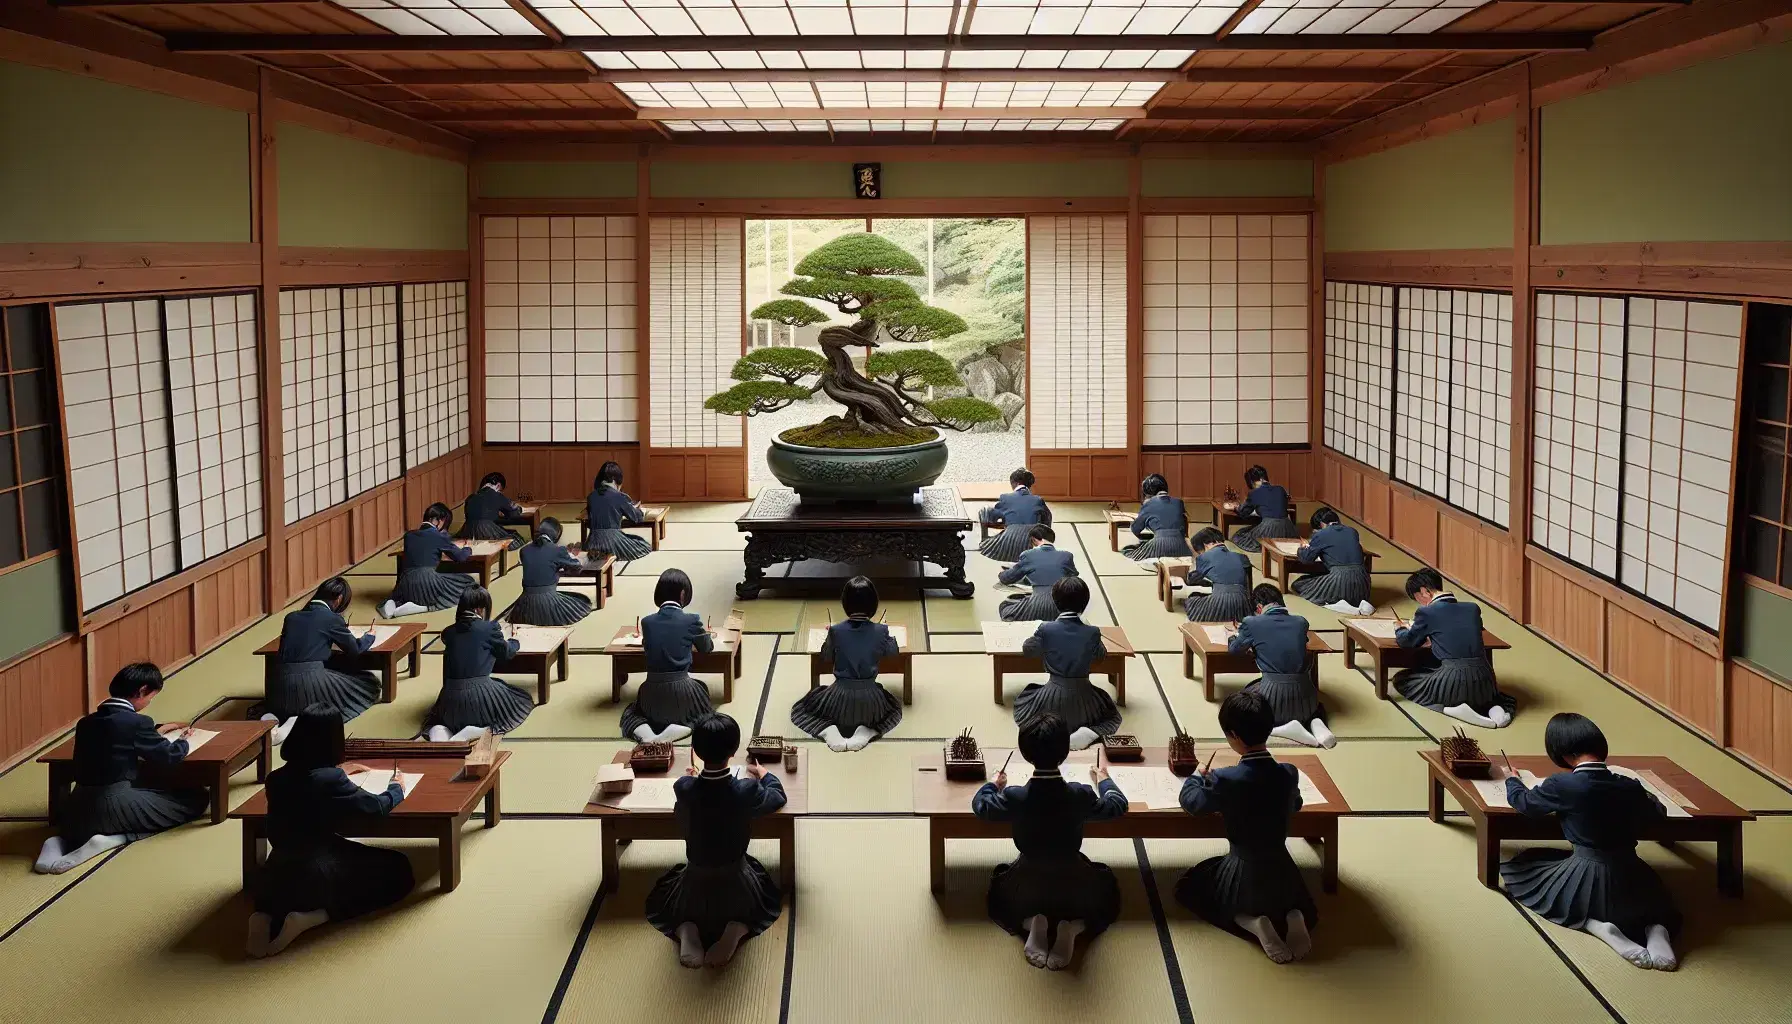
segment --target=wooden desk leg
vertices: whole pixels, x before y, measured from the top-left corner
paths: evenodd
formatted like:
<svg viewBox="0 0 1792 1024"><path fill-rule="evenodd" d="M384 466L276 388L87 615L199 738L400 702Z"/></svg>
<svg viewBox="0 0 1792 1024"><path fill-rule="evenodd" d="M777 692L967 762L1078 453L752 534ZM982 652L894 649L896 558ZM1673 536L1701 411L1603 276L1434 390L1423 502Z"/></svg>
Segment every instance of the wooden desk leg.
<svg viewBox="0 0 1792 1024"><path fill-rule="evenodd" d="M549 667L551 659L544 657L537 670L537 697L536 702L538 706L547 704L550 699Z"/></svg>
<svg viewBox="0 0 1792 1024"><path fill-rule="evenodd" d="M228 811L229 785L232 773L227 762L219 762L217 776L213 785L211 821L214 825L221 824L226 820Z"/></svg>
<svg viewBox="0 0 1792 1024"><path fill-rule="evenodd" d="M913 681L912 658L904 660L902 674L902 701L905 706L912 704L912 691Z"/></svg>
<svg viewBox="0 0 1792 1024"><path fill-rule="evenodd" d="M1485 817L1478 817L1475 822L1476 828L1477 856L1477 870L1479 879L1485 887L1496 890L1500 888L1499 873L1500 841L1493 833L1492 827Z"/></svg>
<svg viewBox="0 0 1792 1024"><path fill-rule="evenodd" d="M1744 882L1743 859L1743 836L1742 823L1737 822L1728 825L1717 842L1718 887L1724 895L1739 899L1743 894Z"/></svg>
<svg viewBox="0 0 1792 1024"><path fill-rule="evenodd" d="M568 678L569 664L569 652L570 638L562 642L557 651L557 677L558 681L564 681Z"/></svg>
<svg viewBox="0 0 1792 1024"><path fill-rule="evenodd" d="M1122 707L1126 705L1125 691L1126 681L1126 670L1125 659L1120 659L1110 676L1116 692L1116 704Z"/></svg>
<svg viewBox="0 0 1792 1024"><path fill-rule="evenodd" d="M74 781L73 762L52 762L49 766L48 814L50 821L54 823L61 820L61 809Z"/></svg>
<svg viewBox="0 0 1792 1024"><path fill-rule="evenodd" d="M1119 552L1120 548L1118 536L1119 532L1119 524L1114 521L1110 521L1108 527L1110 538L1110 546L1113 551Z"/></svg>
<svg viewBox="0 0 1792 1024"><path fill-rule="evenodd" d="M600 842L600 853L601 875L599 892L613 892L617 889L619 881L619 853L617 841L606 828Z"/></svg>
<svg viewBox="0 0 1792 1024"><path fill-rule="evenodd" d="M1339 826L1337 817L1333 815L1322 842L1322 890L1327 893L1336 893L1338 885L1339 845Z"/></svg>
<svg viewBox="0 0 1792 1024"><path fill-rule="evenodd" d="M1349 630L1344 630L1342 640L1342 654L1347 669L1355 669L1355 643L1352 635Z"/></svg>
<svg viewBox="0 0 1792 1024"><path fill-rule="evenodd" d="M399 651L389 651L384 654L384 662L381 670L382 684L381 703L393 703L396 698L396 689Z"/></svg>
<svg viewBox="0 0 1792 1024"><path fill-rule="evenodd" d="M993 699L998 705L1002 705L1004 671L998 662L992 667L993 683Z"/></svg>
<svg viewBox="0 0 1792 1024"><path fill-rule="evenodd" d="M1203 652L1202 659L1202 670L1204 699L1210 703L1215 702L1215 674L1211 667L1210 659Z"/></svg>
<svg viewBox="0 0 1792 1024"><path fill-rule="evenodd" d="M613 704L621 701L622 694L627 677L627 672L617 661L616 657L612 656L612 688L611 699Z"/></svg>
<svg viewBox="0 0 1792 1024"><path fill-rule="evenodd" d="M822 672L822 668L819 656L815 654L810 654L810 690L812 691L819 688Z"/></svg>
<svg viewBox="0 0 1792 1024"><path fill-rule="evenodd" d="M444 821L442 834L438 837L439 855L439 892L453 892L458 886L460 879L460 835L459 822L453 818Z"/></svg>
<svg viewBox="0 0 1792 1024"><path fill-rule="evenodd" d="M794 817L781 829L779 837L780 873L780 885L786 894L794 893L796 879L796 850L794 824Z"/></svg>
<svg viewBox="0 0 1792 1024"><path fill-rule="evenodd" d="M271 769L272 749L272 731L263 734L260 741L261 747L256 760L256 781L264 784Z"/></svg>
<svg viewBox="0 0 1792 1024"><path fill-rule="evenodd" d="M1378 646L1372 653L1374 668L1376 693L1379 700L1389 700L1388 693L1389 673L1381 650Z"/></svg>
<svg viewBox="0 0 1792 1024"><path fill-rule="evenodd" d="M412 638L408 651L409 669L409 675L414 678L420 673L421 635Z"/></svg>
<svg viewBox="0 0 1792 1024"><path fill-rule="evenodd" d="M934 893L942 892L945 887L945 851L942 819L930 816L929 825L930 888Z"/></svg>
<svg viewBox="0 0 1792 1024"><path fill-rule="evenodd" d="M1428 771L1428 817L1431 822L1441 824L1444 820L1445 809L1444 804L1445 787L1433 771Z"/></svg>
<svg viewBox="0 0 1792 1024"><path fill-rule="evenodd" d="M605 566L602 582L605 597L614 597L614 564L613 562Z"/></svg>
<svg viewBox="0 0 1792 1024"><path fill-rule="evenodd" d="M502 819L500 791L501 785L501 771L494 775L492 784L485 798L486 828L493 828L500 824Z"/></svg>
<svg viewBox="0 0 1792 1024"><path fill-rule="evenodd" d="M1183 646L1182 654L1183 672L1185 679L1194 679L1194 648L1191 640L1185 635L1182 640Z"/></svg>
<svg viewBox="0 0 1792 1024"><path fill-rule="evenodd" d="M265 844L261 836L260 824L253 820L244 819L242 833L243 848L242 853L242 867L243 887L246 891L251 889L262 862Z"/></svg>
<svg viewBox="0 0 1792 1024"><path fill-rule="evenodd" d="M731 657L723 669L723 690L722 703L732 703L735 674Z"/></svg>

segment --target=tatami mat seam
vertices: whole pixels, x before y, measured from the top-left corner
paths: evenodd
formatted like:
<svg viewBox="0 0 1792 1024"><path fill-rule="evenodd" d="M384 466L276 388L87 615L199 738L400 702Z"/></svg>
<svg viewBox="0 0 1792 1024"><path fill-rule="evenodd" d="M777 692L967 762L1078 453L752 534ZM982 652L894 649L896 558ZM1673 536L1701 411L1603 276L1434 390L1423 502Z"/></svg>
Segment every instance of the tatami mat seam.
<svg viewBox="0 0 1792 1024"><path fill-rule="evenodd" d="M789 1024L795 962L798 894L793 887L786 895L786 912L788 916L786 925L784 966L779 1011L779 1024Z"/></svg>
<svg viewBox="0 0 1792 1024"><path fill-rule="evenodd" d="M1521 916L1536 934L1560 960L1563 964L1618 1024L1628 1024L1627 1020L1557 943L1550 936L1538 920L1502 888L1500 891L1512 909Z"/></svg>
<svg viewBox="0 0 1792 1024"><path fill-rule="evenodd" d="M66 894L108 865L130 847L128 843L109 853L98 863L65 886L58 890L6 932L0 935L0 943L4 942L20 931Z"/></svg>
<svg viewBox="0 0 1792 1024"><path fill-rule="evenodd" d="M1132 841L1138 869L1152 915L1162 955L1173 1002L1180 1022L1184 1024L1194 1024L1195 1019L1170 930L1161 895L1158 891L1144 840L1136 837Z"/></svg>
<svg viewBox="0 0 1792 1024"><path fill-rule="evenodd" d="M771 654L763 684L759 702L751 730L753 736L759 735L773 687L773 682L783 635L779 633L774 640Z"/></svg>
<svg viewBox="0 0 1792 1024"><path fill-rule="evenodd" d="M564 999L574 977L585 946L598 918L607 894L605 888L601 886L595 894L579 929L542 1017L542 1024L552 1024L556 1020Z"/></svg>

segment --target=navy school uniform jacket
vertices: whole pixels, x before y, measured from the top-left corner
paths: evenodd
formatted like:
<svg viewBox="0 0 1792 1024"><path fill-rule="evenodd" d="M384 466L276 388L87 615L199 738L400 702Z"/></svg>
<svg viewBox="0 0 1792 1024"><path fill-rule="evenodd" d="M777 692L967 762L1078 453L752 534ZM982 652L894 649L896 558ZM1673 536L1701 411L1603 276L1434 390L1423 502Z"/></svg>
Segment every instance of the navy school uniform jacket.
<svg viewBox="0 0 1792 1024"><path fill-rule="evenodd" d="M400 571L421 568L431 568L439 564L445 556L460 560L470 558L472 554L471 548L457 544L449 534L429 524L425 524L404 534Z"/></svg>
<svg viewBox="0 0 1792 1024"><path fill-rule="evenodd" d="M1166 493L1161 493L1142 503L1129 529L1136 536L1142 536L1146 533L1161 534L1186 534L1188 526L1186 507L1183 501Z"/></svg>
<svg viewBox="0 0 1792 1024"><path fill-rule="evenodd" d="M1586 762L1571 770L1546 777L1535 787L1527 789L1517 777L1507 776L1507 799L1513 809L1529 817L1544 817L1552 813L1559 817L1565 838L1573 844L1607 850L1633 850L1644 827L1667 817L1666 808L1636 780L1610 772L1603 762Z"/></svg>
<svg viewBox="0 0 1792 1024"><path fill-rule="evenodd" d="M888 627L862 616L853 616L842 622L836 622L829 626L820 654L824 660L832 662L836 679L869 680L877 678L879 661L899 653L899 645Z"/></svg>
<svg viewBox="0 0 1792 1024"><path fill-rule="evenodd" d="M269 774L266 786L268 801L268 835L273 844L315 842L334 834L341 819L357 815L384 816L403 799L403 787L396 779L380 794L369 793L352 782L339 766L330 766L308 769L286 765Z"/></svg>
<svg viewBox="0 0 1792 1024"><path fill-rule="evenodd" d="M994 782L986 782L973 797L972 810L977 819L995 822L1012 822L1014 843L1023 857L1041 860L1064 860L1074 858L1080 851L1086 822L1110 820L1126 814L1128 799L1111 780L1103 780L1095 790L1086 784L1064 780L1059 769L1048 772L1036 772L1025 787L1011 786L998 790Z"/></svg>
<svg viewBox="0 0 1792 1024"><path fill-rule="evenodd" d="M107 698L94 712L83 717L76 725L73 764L76 785L103 786L137 779L140 762L170 766L183 760L189 750L185 739L169 740L158 733L153 719L138 712L127 699Z"/></svg>
<svg viewBox="0 0 1792 1024"><path fill-rule="evenodd" d="M1029 580L1034 590L1049 593L1053 584L1063 577L1079 575L1071 552L1056 549L1053 544L1043 543L1029 548L1021 554L1015 565L1000 572L997 579L1004 584L1014 584L1023 579Z"/></svg>
<svg viewBox="0 0 1792 1024"><path fill-rule="evenodd" d="M1280 674L1300 674L1306 669L1308 624L1307 619L1292 614L1284 606L1272 606L1263 614L1248 616L1242 620L1239 630L1228 642L1228 652L1235 654L1253 651L1260 672Z"/></svg>
<svg viewBox="0 0 1792 1024"><path fill-rule="evenodd" d="M1027 487L1018 487L1013 491L1001 495L992 507L984 510L981 518L986 522L999 521L1009 527L1023 525L1052 524L1052 514L1044 499L1032 494Z"/></svg>
<svg viewBox="0 0 1792 1024"><path fill-rule="evenodd" d="M519 640L505 638L499 623L484 619L457 621L441 631L444 649L443 674L444 679L476 679L490 676L497 663L514 657L520 648Z"/></svg>
<svg viewBox="0 0 1792 1024"><path fill-rule="evenodd" d="M1190 584L1204 580L1211 584L1224 584L1249 585L1252 578L1252 563L1246 555L1230 550L1223 545L1216 544L1196 556L1189 577Z"/></svg>
<svg viewBox="0 0 1792 1024"><path fill-rule="evenodd" d="M1296 766L1276 761L1267 750L1244 754L1239 764L1186 778L1180 794L1181 807L1190 814L1218 813L1223 816L1227 837L1237 851L1284 849L1289 832L1289 818L1302 807Z"/></svg>
<svg viewBox="0 0 1792 1024"><path fill-rule="evenodd" d="M735 778L725 770L714 773L705 768L698 776L680 776L674 783L675 801L674 813L685 839L686 859L690 864L716 866L738 863L747 852L752 818L775 813L786 804L786 795L777 775L768 773L758 780L749 777Z"/></svg>
<svg viewBox="0 0 1792 1024"><path fill-rule="evenodd" d="M359 653L373 647L375 639L371 632L358 638L351 633L342 617L321 600L312 600L303 608L288 614L284 617L278 657L283 664L328 661L332 647L349 654Z"/></svg>
<svg viewBox="0 0 1792 1024"><path fill-rule="evenodd" d="M1335 566L1362 565L1364 558L1358 531L1349 526L1339 523L1330 525L1312 534L1308 543L1300 548L1298 555L1299 561L1323 563L1328 569Z"/></svg>
<svg viewBox="0 0 1792 1024"><path fill-rule="evenodd" d="M1290 503L1286 489L1278 485L1264 483L1251 488L1240 504L1238 512L1243 515L1265 518L1287 518Z"/></svg>
<svg viewBox="0 0 1792 1024"><path fill-rule="evenodd" d="M582 565L563 545L531 542L524 545L518 554L523 570L522 585L526 588L556 586L561 569L578 570Z"/></svg>
<svg viewBox="0 0 1792 1024"><path fill-rule="evenodd" d="M626 493L615 487L606 485L590 493L587 500L587 517L591 529L619 529L626 524L637 524L644 521L645 516L642 510Z"/></svg>
<svg viewBox="0 0 1792 1024"><path fill-rule="evenodd" d="M480 486L465 500L463 512L465 524L483 521L497 522L500 518L521 515L520 507L502 493L488 486Z"/></svg>
<svg viewBox="0 0 1792 1024"><path fill-rule="evenodd" d="M676 602L666 602L655 614L641 618L642 644L648 672L688 671L691 667L693 649L707 654L714 649L713 636L706 630L701 616L687 612Z"/></svg>
<svg viewBox="0 0 1792 1024"><path fill-rule="evenodd" d="M1433 655L1440 660L1486 657L1482 641L1482 621L1480 608L1476 604L1457 601L1452 594L1440 594L1429 604L1418 608L1413 614L1410 626L1396 631L1396 640L1401 647L1416 648L1429 639Z"/></svg>
<svg viewBox="0 0 1792 1024"><path fill-rule="evenodd" d="M1087 678L1094 662L1107 654L1099 627L1085 623L1075 613L1063 612L1057 619L1041 623L1023 643L1023 654L1041 658L1049 675L1070 679Z"/></svg>

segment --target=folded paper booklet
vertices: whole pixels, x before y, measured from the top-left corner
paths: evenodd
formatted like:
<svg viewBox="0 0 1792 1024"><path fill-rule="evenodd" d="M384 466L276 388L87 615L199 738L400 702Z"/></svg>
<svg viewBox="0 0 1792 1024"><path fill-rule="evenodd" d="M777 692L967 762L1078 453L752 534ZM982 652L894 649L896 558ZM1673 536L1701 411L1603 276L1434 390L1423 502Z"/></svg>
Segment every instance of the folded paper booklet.
<svg viewBox="0 0 1792 1024"><path fill-rule="evenodd" d="M357 637L365 636L371 631L374 637L373 647L378 648L396 636L400 630L400 625L375 625L370 627L353 627L351 631Z"/></svg>
<svg viewBox="0 0 1792 1024"><path fill-rule="evenodd" d="M1614 765L1610 770L1615 774L1635 779L1643 785L1665 808L1669 817L1680 818L1691 818L1688 808L1697 809L1695 805L1676 789L1662 780L1656 772L1647 769L1636 770Z"/></svg>
<svg viewBox="0 0 1792 1024"><path fill-rule="evenodd" d="M640 508L644 516L650 520L662 518L668 513L669 509L665 506L654 506L644 505Z"/></svg>
<svg viewBox="0 0 1792 1024"><path fill-rule="evenodd" d="M1231 637L1230 627L1222 624L1215 625L1211 624L1204 626L1204 631L1209 641L1218 644L1228 644Z"/></svg>
<svg viewBox="0 0 1792 1024"><path fill-rule="evenodd" d="M1180 793L1184 780L1174 775L1165 766L1129 766L1111 765L1108 770L1111 778L1130 803L1141 803L1148 809L1156 810L1178 808L1180 804Z"/></svg>
<svg viewBox="0 0 1792 1024"><path fill-rule="evenodd" d="M982 622L981 627L986 653L1001 653L1020 654L1025 640L1036 632L1039 622Z"/></svg>
<svg viewBox="0 0 1792 1024"><path fill-rule="evenodd" d="M1352 618L1343 620L1352 624L1363 633L1369 636L1379 638L1394 639L1398 630L1405 625L1391 618L1370 618Z"/></svg>
<svg viewBox="0 0 1792 1024"><path fill-rule="evenodd" d="M188 744L188 756L190 756L207 742L219 735L217 731L195 728L192 733L184 737ZM162 730L162 734L171 741L182 738L182 727Z"/></svg>
<svg viewBox="0 0 1792 1024"><path fill-rule="evenodd" d="M1492 770L1499 778L1476 780L1467 780L1473 785L1484 804L1489 807L1510 807L1506 793L1505 773L1502 765L1496 764ZM1520 780L1527 788L1536 786L1540 780L1534 773L1521 769L1518 774Z"/></svg>
<svg viewBox="0 0 1792 1024"><path fill-rule="evenodd" d="M1312 778L1301 770L1298 776L1299 792L1303 803L1303 807L1308 809L1327 805L1329 802Z"/></svg>
<svg viewBox="0 0 1792 1024"><path fill-rule="evenodd" d="M1104 515L1108 520L1116 522L1130 522L1136 518L1136 513L1127 511L1113 510L1105 510Z"/></svg>
<svg viewBox="0 0 1792 1024"><path fill-rule="evenodd" d="M394 773L390 770L370 770L349 776L350 780L365 791L378 795L386 791L392 780ZM404 795L408 797L423 777L421 773L399 772L398 776Z"/></svg>
<svg viewBox="0 0 1792 1024"><path fill-rule="evenodd" d="M812 652L819 652L827 635L827 627L810 627L807 636L807 651ZM900 648L907 649L908 635L906 626L901 624L893 624L885 623L888 629Z"/></svg>

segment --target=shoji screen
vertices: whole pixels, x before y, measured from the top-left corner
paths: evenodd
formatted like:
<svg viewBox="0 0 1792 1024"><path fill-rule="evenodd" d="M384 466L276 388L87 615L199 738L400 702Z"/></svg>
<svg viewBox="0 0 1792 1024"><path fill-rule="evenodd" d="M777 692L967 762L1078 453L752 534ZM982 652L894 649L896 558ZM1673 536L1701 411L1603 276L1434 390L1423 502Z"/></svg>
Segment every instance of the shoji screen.
<svg viewBox="0 0 1792 1024"><path fill-rule="evenodd" d="M486 351L486 440L493 442L637 441L635 217L499 217L487 216L483 226L484 320ZM739 322L739 238L734 241L734 324Z"/></svg>
<svg viewBox="0 0 1792 1024"><path fill-rule="evenodd" d="M707 411L702 406L708 396L729 386L732 366L741 355L743 314L742 220L738 218L658 217L651 219L651 327L651 443L657 447L734 447L742 444L741 419Z"/></svg>
<svg viewBox="0 0 1792 1024"><path fill-rule="evenodd" d="M342 297L343 361L346 426L346 494L351 497L403 475L400 436L399 392L395 378L398 367L398 330L397 289L394 285L344 289Z"/></svg>
<svg viewBox="0 0 1792 1024"><path fill-rule="evenodd" d="M1732 455L1742 328L1740 305L1629 298L1620 582L1714 630L1719 625L1724 577L1723 567L1731 505Z"/></svg>
<svg viewBox="0 0 1792 1024"><path fill-rule="evenodd" d="M404 347L403 390L405 418L405 453L407 466L419 466L468 444L467 333L466 282L441 282L404 286L402 298Z"/></svg>
<svg viewBox="0 0 1792 1024"><path fill-rule="evenodd" d="M1127 443L1126 331L1127 311L1126 265L1127 243L1124 216L1037 216L1028 218L1029 444L1034 448L1124 448ZM1146 312L1146 330L1175 330L1176 313L1172 308Z"/></svg>
<svg viewBox="0 0 1792 1024"><path fill-rule="evenodd" d="M1385 285L1326 282L1325 445L1386 473L1390 468L1390 409L1393 399L1394 287Z"/></svg>
<svg viewBox="0 0 1792 1024"><path fill-rule="evenodd" d="M1625 299L1613 297L1545 293L1537 296L1536 315L1535 421L1532 538L1546 549L1611 578L1617 575L1618 526L1623 417Z"/></svg>
<svg viewBox="0 0 1792 1024"><path fill-rule="evenodd" d="M1454 505L1504 527L1510 525L1510 452L1512 404L1512 300L1511 295L1460 290L1447 293L1450 311L1449 471L1447 500Z"/></svg>
<svg viewBox="0 0 1792 1024"><path fill-rule="evenodd" d="M342 291L335 288L286 291L280 293L282 360L284 495L284 521L289 524L347 499L346 485L342 471L345 448L342 383Z"/></svg>
<svg viewBox="0 0 1792 1024"><path fill-rule="evenodd" d="M169 299L165 304L167 366L172 415L181 564L188 567L258 537L263 533L259 412L258 338L254 294Z"/></svg>
<svg viewBox="0 0 1792 1024"><path fill-rule="evenodd" d="M160 302L149 300L55 306L59 370L67 421L74 537L79 561L83 610L90 610L178 571L177 533Z"/></svg>
<svg viewBox="0 0 1792 1024"><path fill-rule="evenodd" d="M1145 367L1144 445L1304 443L1308 437L1308 218L1304 215L1185 215L1144 217L1144 355Z"/></svg>
<svg viewBox="0 0 1792 1024"><path fill-rule="evenodd" d="M1440 497L1446 497L1449 435L1450 349L1448 293L1432 289L1399 288L1397 293L1398 317L1393 475L1403 481Z"/></svg>

